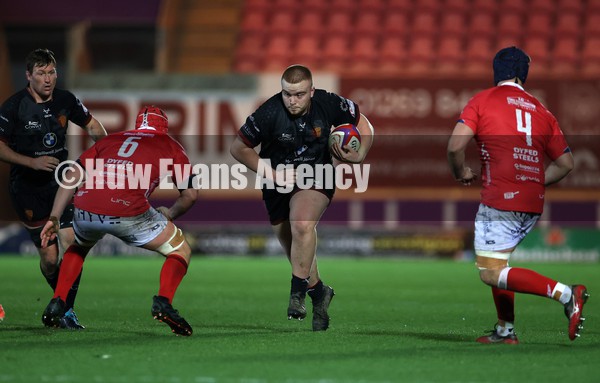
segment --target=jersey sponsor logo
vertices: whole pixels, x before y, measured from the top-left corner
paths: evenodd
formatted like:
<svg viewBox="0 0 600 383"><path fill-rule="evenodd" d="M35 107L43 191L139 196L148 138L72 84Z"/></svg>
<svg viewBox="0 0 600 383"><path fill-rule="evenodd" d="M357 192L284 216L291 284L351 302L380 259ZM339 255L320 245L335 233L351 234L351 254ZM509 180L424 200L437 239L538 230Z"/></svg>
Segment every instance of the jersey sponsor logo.
<svg viewBox="0 0 600 383"><path fill-rule="evenodd" d="M507 102L509 105L513 105L523 109L526 109L531 111L535 111L536 109L536 105L534 104L522 97L507 97Z"/></svg>
<svg viewBox="0 0 600 383"><path fill-rule="evenodd" d="M55 133L50 132L45 134L42 141L45 147L50 148L54 147L55 146L57 142L57 137Z"/></svg>
<svg viewBox="0 0 600 383"><path fill-rule="evenodd" d="M538 155L539 154L537 150L533 149L514 147L513 150L513 158L517 160L521 160L523 161L535 163L539 163L540 161Z"/></svg>
<svg viewBox="0 0 600 383"><path fill-rule="evenodd" d="M355 109L355 105L352 101L340 96L341 100L340 107L343 112L349 111L352 116L355 117L356 110Z"/></svg>
<svg viewBox="0 0 600 383"><path fill-rule="evenodd" d="M48 109L43 109L44 116L42 117L47 118L48 118L52 117L51 110L50 108L46 108Z"/></svg>
<svg viewBox="0 0 600 383"><path fill-rule="evenodd" d="M541 180L537 177L521 174L517 174L515 177L517 181L524 181L522 182L530 181L534 181L540 183L541 183Z"/></svg>
<svg viewBox="0 0 600 383"><path fill-rule="evenodd" d="M280 137L277 139L281 142L290 142L294 141L294 136L291 134L286 133L282 133Z"/></svg>
<svg viewBox="0 0 600 383"><path fill-rule="evenodd" d="M25 129L27 130L36 129L41 129L42 127L41 123L36 121L28 121L29 122L25 125Z"/></svg>
<svg viewBox="0 0 600 383"><path fill-rule="evenodd" d="M515 191L517 192L508 192L504 193L504 199L508 200L513 199L514 199L517 194L519 194L519 191Z"/></svg>
<svg viewBox="0 0 600 383"><path fill-rule="evenodd" d="M527 165L517 163L515 164L514 165L515 169L519 170L533 173L538 174L540 173L540 169L539 167Z"/></svg>

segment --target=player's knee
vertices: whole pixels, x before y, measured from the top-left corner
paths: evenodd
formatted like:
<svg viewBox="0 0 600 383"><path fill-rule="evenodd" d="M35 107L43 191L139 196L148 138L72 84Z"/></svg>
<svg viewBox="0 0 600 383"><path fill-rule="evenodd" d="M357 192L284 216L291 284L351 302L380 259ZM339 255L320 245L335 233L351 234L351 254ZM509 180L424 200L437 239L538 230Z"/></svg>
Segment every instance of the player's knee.
<svg viewBox="0 0 600 383"><path fill-rule="evenodd" d="M156 251L163 255L167 256L169 254L176 252L184 257L189 258L191 250L181 230L177 227L173 225L174 231L170 238L157 248Z"/></svg>
<svg viewBox="0 0 600 383"><path fill-rule="evenodd" d="M295 237L301 236L305 236L314 233L316 222L310 221L295 220L290 222L292 235Z"/></svg>
<svg viewBox="0 0 600 383"><path fill-rule="evenodd" d="M482 282L491 286L497 286L500 272L507 267L510 253L506 252L477 252L476 263L479 270L479 275Z"/></svg>

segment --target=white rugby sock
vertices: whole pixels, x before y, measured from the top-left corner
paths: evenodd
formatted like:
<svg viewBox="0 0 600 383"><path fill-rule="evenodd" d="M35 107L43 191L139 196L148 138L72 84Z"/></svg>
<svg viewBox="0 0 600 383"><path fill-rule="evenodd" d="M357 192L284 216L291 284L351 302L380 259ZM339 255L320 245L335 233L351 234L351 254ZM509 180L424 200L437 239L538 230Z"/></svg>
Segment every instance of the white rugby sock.
<svg viewBox="0 0 600 383"><path fill-rule="evenodd" d="M557 282L552 292L552 296L555 300L558 293L559 294L561 295L558 297L559 302L563 304L567 304L570 300L572 295L572 291L570 287L559 282Z"/></svg>

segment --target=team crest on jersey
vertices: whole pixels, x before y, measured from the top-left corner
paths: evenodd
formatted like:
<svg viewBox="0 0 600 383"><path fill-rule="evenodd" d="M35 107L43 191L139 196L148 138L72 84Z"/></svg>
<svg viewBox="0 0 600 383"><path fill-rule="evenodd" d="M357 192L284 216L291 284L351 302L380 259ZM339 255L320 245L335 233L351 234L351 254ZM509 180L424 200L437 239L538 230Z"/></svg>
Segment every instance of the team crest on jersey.
<svg viewBox="0 0 600 383"><path fill-rule="evenodd" d="M58 116L58 121L61 127L65 128L67 125L67 123L68 121L66 116L61 114L61 115Z"/></svg>
<svg viewBox="0 0 600 383"><path fill-rule="evenodd" d="M317 126L316 126L314 127L313 128L313 135L318 138L319 137L321 137L322 132L322 128Z"/></svg>
<svg viewBox="0 0 600 383"><path fill-rule="evenodd" d="M55 146L57 142L57 137L55 133L49 132L50 133L46 133L43 139L43 143L45 147L50 148L51 148Z"/></svg>

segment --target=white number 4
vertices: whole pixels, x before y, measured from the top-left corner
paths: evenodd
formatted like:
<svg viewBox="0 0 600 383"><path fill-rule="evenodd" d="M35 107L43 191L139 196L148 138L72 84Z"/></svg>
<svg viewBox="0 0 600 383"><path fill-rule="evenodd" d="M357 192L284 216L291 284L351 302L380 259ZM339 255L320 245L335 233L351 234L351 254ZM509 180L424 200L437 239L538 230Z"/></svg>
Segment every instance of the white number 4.
<svg viewBox="0 0 600 383"><path fill-rule="evenodd" d="M528 112L524 112L525 118L524 124L523 121L523 111L519 109L516 109L517 131L521 132L526 134L526 141L528 146L532 146L532 138L531 131L532 133L531 118L531 114Z"/></svg>

